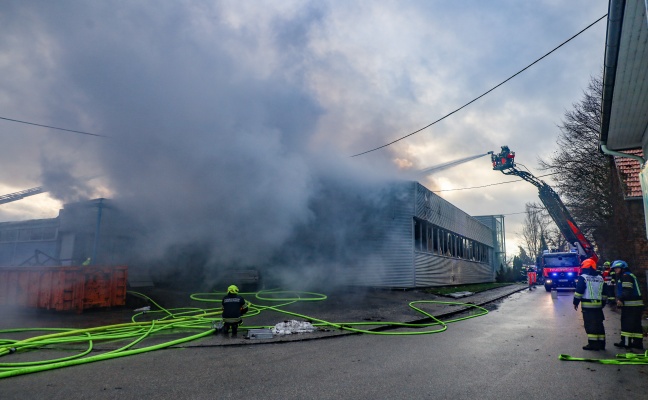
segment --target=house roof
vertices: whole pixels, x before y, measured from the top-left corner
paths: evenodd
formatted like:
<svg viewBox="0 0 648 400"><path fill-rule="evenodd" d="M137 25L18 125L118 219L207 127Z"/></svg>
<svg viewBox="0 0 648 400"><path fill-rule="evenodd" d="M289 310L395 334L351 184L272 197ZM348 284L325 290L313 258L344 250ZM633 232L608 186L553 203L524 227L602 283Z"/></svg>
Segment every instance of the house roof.
<svg viewBox="0 0 648 400"><path fill-rule="evenodd" d="M612 151L623 151L648 146L648 66L648 22L646 13L647 3L643 0L609 0L608 23L604 67L601 132L600 139Z"/></svg>
<svg viewBox="0 0 648 400"><path fill-rule="evenodd" d="M635 159L623 157L614 157L617 170L618 173L623 186L624 197L626 200L635 199L642 199L642 190L639 178L639 173L641 169L639 162ZM625 153L636 155L643 157L643 152L640 148L633 150L624 150Z"/></svg>

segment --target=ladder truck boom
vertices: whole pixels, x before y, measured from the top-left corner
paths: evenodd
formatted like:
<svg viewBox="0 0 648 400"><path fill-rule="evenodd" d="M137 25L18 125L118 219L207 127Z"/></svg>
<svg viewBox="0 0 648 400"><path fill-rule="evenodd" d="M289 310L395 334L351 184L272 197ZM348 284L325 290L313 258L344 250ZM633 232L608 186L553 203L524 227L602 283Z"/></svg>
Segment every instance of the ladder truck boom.
<svg viewBox="0 0 648 400"><path fill-rule="evenodd" d="M504 175L515 175L536 186L539 191L539 197L549 214L565 238L571 245L576 247L582 259L591 258L597 263L598 257L592 245L579 228L564 204L556 192L546 183L528 172L517 169L515 162L515 153L510 151L509 146L502 146L502 150L499 154L491 153L491 158L493 165L493 169L501 171Z"/></svg>
<svg viewBox="0 0 648 400"><path fill-rule="evenodd" d="M26 197L42 193L47 192L42 186L41 187L37 187L25 190L4 195L0 195L0 204L3 204L15 201L20 200Z"/></svg>

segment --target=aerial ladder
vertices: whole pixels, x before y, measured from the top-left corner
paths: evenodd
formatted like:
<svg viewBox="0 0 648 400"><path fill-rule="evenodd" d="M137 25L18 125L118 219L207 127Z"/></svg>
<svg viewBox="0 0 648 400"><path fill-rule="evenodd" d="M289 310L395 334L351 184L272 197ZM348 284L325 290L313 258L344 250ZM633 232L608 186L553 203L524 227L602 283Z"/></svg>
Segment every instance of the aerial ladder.
<svg viewBox="0 0 648 400"><path fill-rule="evenodd" d="M41 186L29 189L4 195L0 195L0 204L3 204L19 200L29 196L36 195L41 193L48 192Z"/></svg>
<svg viewBox="0 0 648 400"><path fill-rule="evenodd" d="M575 247L580 257L581 261L587 258L591 258L597 263L598 257L592 245L579 228L564 204L556 192L546 183L528 172L517 169L515 161L515 153L511 151L508 146L502 146L499 154L491 152L491 158L493 170L498 170L507 175L515 175L536 186L539 191L539 197L549 214L571 247Z"/></svg>

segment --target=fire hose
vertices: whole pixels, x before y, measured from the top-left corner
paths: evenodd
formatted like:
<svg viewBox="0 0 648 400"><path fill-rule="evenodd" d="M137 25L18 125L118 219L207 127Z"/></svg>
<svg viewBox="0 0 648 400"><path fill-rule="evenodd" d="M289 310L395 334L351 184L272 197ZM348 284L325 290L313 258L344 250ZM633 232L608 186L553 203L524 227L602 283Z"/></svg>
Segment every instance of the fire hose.
<svg viewBox="0 0 648 400"><path fill-rule="evenodd" d="M76 354L58 358L24 362L0 362L0 379L133 355L170 347L193 341L214 334L216 322L222 321L220 308L198 308L194 307L166 309L141 293L128 292L145 299L157 309L150 312L148 308L133 315L129 323L81 329L49 328L28 328L0 330L1 334L40 332L44 334L18 340L0 338L0 361L8 355L47 349L68 351L77 346L85 344L85 348ZM283 308L298 302L327 300L326 296L318 293L274 290L268 290L249 294L255 297L256 301L270 303L270 305L250 304L248 313L243 317L247 320L264 311L269 310L312 321L314 326L327 327L359 333L385 335L413 335L432 334L445 331L449 323L476 317L489 313L486 309L470 303L446 302L429 300L409 302L410 307L432 321L419 323L385 322L331 322L289 311ZM476 309L479 313L442 322L418 306L426 303L465 306ZM177 339L135 348L147 339L158 338L165 333L177 333L187 332L186 336ZM207 303L219 302L224 292L192 294L191 299ZM119 343L128 342L116 349L93 355L97 351L95 343ZM379 326L390 328L409 328L409 331L380 331L366 327ZM256 328L253 326L242 326L246 329ZM145 318L153 320L140 321Z"/></svg>

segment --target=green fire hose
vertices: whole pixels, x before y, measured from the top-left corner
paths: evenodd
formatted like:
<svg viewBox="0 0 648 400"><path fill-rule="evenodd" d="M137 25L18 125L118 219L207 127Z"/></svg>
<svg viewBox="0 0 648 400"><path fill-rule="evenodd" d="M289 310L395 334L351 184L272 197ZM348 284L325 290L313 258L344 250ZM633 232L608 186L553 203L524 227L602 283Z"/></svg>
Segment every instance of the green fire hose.
<svg viewBox="0 0 648 400"><path fill-rule="evenodd" d="M143 353L190 342L213 334L215 324L221 320L221 308L181 308L168 310L141 293L129 292L130 294L144 298L158 309L133 314L131 322L83 329L33 328L0 330L0 334L24 333L39 332L43 334L19 340L0 338L0 360L14 353L32 352L45 349L68 351L80 345L86 345L78 353L58 358L24 362L0 362L0 379L5 378ZM325 301L328 297L320 293L273 290L266 290L252 293L243 293L255 297L255 303L249 304L249 312L243 317L247 320L265 311L273 311L310 321L314 326L338 329L358 333L396 336L433 334L445 331L450 323L485 315L489 311L479 306L468 303L433 301L415 301L408 303L410 307L430 322L413 323L393 322L332 322L290 311L284 308L298 302ZM420 308L420 304L439 304L465 306L477 310L476 314L450 320L442 321ZM191 294L191 299L206 303L219 303L225 292ZM170 333L175 334L181 333L186 335L180 338L138 348L146 340L159 340ZM120 344L117 349L95 354L97 342ZM407 328L407 331L382 331L375 327L383 329ZM242 329L263 328L271 328L268 326L252 326L244 325ZM142 321L145 317L150 320Z"/></svg>

